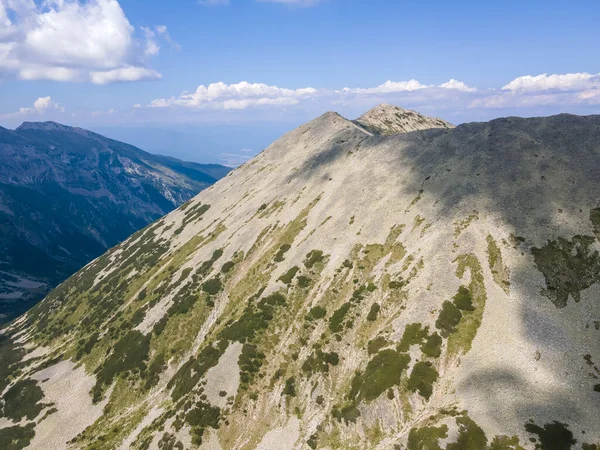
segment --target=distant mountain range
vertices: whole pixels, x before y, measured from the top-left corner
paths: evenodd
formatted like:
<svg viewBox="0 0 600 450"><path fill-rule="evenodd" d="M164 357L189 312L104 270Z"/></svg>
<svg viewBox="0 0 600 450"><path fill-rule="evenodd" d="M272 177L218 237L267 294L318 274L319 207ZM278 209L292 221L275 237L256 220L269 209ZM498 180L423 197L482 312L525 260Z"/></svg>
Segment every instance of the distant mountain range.
<svg viewBox="0 0 600 450"><path fill-rule="evenodd" d="M93 259L146 225L163 216L227 174L230 169L220 165L204 165L148 153L135 147L80 128L71 127L52 122L35 123L25 122L14 131L0 127L0 323L22 313L64 279Z"/></svg>

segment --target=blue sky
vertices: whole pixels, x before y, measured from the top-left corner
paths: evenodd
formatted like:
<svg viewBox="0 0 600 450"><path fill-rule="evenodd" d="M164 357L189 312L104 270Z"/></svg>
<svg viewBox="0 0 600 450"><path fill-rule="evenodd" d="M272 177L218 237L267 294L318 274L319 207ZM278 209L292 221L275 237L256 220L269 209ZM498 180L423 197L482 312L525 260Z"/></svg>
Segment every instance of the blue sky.
<svg viewBox="0 0 600 450"><path fill-rule="evenodd" d="M12 128L24 121L52 120L93 129L153 151L198 161L238 163L261 150L282 133L331 109L353 118L380 102L389 102L459 123L508 115L544 115L562 112L589 114L600 113L600 2L594 0L517 2L377 0L180 0L168 2L153 0L0 0L0 125Z"/></svg>

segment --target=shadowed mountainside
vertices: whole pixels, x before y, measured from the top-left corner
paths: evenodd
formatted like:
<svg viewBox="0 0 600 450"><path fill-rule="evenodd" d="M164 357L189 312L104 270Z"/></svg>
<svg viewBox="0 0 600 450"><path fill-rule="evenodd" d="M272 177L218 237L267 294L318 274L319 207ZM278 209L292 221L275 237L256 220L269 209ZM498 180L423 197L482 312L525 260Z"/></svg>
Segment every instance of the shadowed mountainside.
<svg viewBox="0 0 600 450"><path fill-rule="evenodd" d="M90 261L146 225L164 215L228 173L229 169L218 165L201 165L147 153L134 147L79 128L69 127L52 122L36 123L26 122L14 131L0 128L0 255L0 322L16 317L42 298L45 293Z"/></svg>

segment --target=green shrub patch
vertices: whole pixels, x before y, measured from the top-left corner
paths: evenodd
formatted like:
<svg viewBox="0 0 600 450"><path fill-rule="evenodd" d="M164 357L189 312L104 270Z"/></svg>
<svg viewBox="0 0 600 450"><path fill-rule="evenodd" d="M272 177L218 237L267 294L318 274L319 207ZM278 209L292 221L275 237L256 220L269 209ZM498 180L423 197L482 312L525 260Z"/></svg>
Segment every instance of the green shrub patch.
<svg viewBox="0 0 600 450"><path fill-rule="evenodd" d="M334 312L329 321L329 328L331 332L336 333L343 329L343 321L351 306L351 303L345 303L339 308Z"/></svg>
<svg viewBox="0 0 600 450"><path fill-rule="evenodd" d="M410 361L410 356L391 349L387 349L379 352L370 360L363 374L356 374L353 380L349 398L354 399L358 402L363 399L369 401L374 400L390 388L399 384L403 373L406 369Z"/></svg>
<svg viewBox="0 0 600 450"><path fill-rule="evenodd" d="M529 433L538 435L539 443L536 444L536 449L545 450L569 450L577 442L574 438L572 431L569 429L568 425L557 421L540 426L536 425L532 420L525 424L525 430Z"/></svg>
<svg viewBox="0 0 600 450"><path fill-rule="evenodd" d="M314 320L318 320L324 318L327 312L325 308L321 306L316 306L312 308L311 308L307 315L305 317L306 320L310 321Z"/></svg>
<svg viewBox="0 0 600 450"><path fill-rule="evenodd" d="M439 329L442 336L447 337L451 334L455 332L457 327L460 322L462 315L461 311L452 303L448 301L444 301L442 305L442 310L441 310L435 325Z"/></svg>
<svg viewBox="0 0 600 450"><path fill-rule="evenodd" d="M305 259L304 264L306 268L310 269L316 264L324 260L323 252L320 250L313 250L307 254Z"/></svg>
<svg viewBox="0 0 600 450"><path fill-rule="evenodd" d="M472 302L473 298L469 289L461 285L457 294L453 298L453 302L456 307L461 310L466 311L474 311L475 309Z"/></svg>
<svg viewBox="0 0 600 450"><path fill-rule="evenodd" d="M378 314L381 308L379 304L378 303L374 303L371 307L369 312L367 316L367 320L372 322L377 320Z"/></svg>
<svg viewBox="0 0 600 450"><path fill-rule="evenodd" d="M194 445L202 445L202 438L207 427L211 427L215 429L219 429L219 424L221 412L219 407L215 407L201 401L196 403L192 409L187 413L185 418L187 423L192 426L191 435L192 433L192 440Z"/></svg>
<svg viewBox="0 0 600 450"><path fill-rule="evenodd" d="M328 372L330 365L336 366L339 362L339 355L334 352L324 352L320 349L318 349L308 357L302 366L303 371L311 374L317 372Z"/></svg>
<svg viewBox="0 0 600 450"><path fill-rule="evenodd" d="M423 344L426 340L428 335L428 327L423 328L421 323L412 323L407 325L406 325L404 333L398 346L398 351L403 352L407 352L412 345L419 345Z"/></svg>
<svg viewBox="0 0 600 450"><path fill-rule="evenodd" d="M219 277L216 277L209 280L208 280L202 284L202 290L210 295L216 295L222 290L223 286L221 281Z"/></svg>
<svg viewBox="0 0 600 450"><path fill-rule="evenodd" d="M445 439L448 435L448 428L445 424L438 427L430 426L417 429L418 428L412 428L409 433L407 445L407 450L442 450L442 448L439 444L439 439Z"/></svg>
<svg viewBox="0 0 600 450"><path fill-rule="evenodd" d="M441 354L442 339L440 335L436 332L429 336L424 344L421 345L421 350L426 356L434 358L438 358Z"/></svg>
<svg viewBox="0 0 600 450"><path fill-rule="evenodd" d="M438 373L430 362L426 362L420 361L415 364L408 381L408 389L413 392L418 391L421 396L427 399L430 397L433 391L433 385L438 379Z"/></svg>
<svg viewBox="0 0 600 450"><path fill-rule="evenodd" d="M289 244L283 244L279 249L274 258L275 263L276 262L282 262L285 258L285 254L291 249L291 245Z"/></svg>
<svg viewBox="0 0 600 450"><path fill-rule="evenodd" d="M580 299L580 292L588 288L593 284L600 282L600 256L598 252L590 248L595 241L595 237L578 235L569 240L562 238L552 241L548 241L546 245L540 248L532 248L532 252L537 269L543 274L546 282L546 289L542 289L542 294L548 298L558 308L565 307L570 295L577 303Z"/></svg>
<svg viewBox="0 0 600 450"><path fill-rule="evenodd" d="M287 285L291 284L292 281L296 275L299 270L299 267L295 266L290 269L277 280L282 282Z"/></svg>
<svg viewBox="0 0 600 450"><path fill-rule="evenodd" d="M297 396L296 395L295 377L291 377L286 380L284 388L282 394L288 396L293 397Z"/></svg>
<svg viewBox="0 0 600 450"><path fill-rule="evenodd" d="M235 265L236 264L232 261L228 261L222 265L221 272L226 273L228 273Z"/></svg>
<svg viewBox="0 0 600 450"><path fill-rule="evenodd" d="M3 416L11 419L16 422L20 422L24 418L31 420L35 419L44 408L51 405L40 403L44 396L42 389L38 386L38 382L31 379L21 380L14 384L2 397L4 404L1 411Z"/></svg>
<svg viewBox="0 0 600 450"><path fill-rule="evenodd" d="M381 336L369 341L367 346L367 350L369 355L373 354L378 353L380 349L389 345L390 344L388 340Z"/></svg>
<svg viewBox="0 0 600 450"><path fill-rule="evenodd" d="M93 399L95 404L101 399L103 386L110 385L115 377L130 371L135 372L143 372L146 368L146 363L149 354L150 336L144 335L137 330L130 331L115 344L113 351L111 354L97 370L97 381L93 391Z"/></svg>
<svg viewBox="0 0 600 450"><path fill-rule="evenodd" d="M24 426L13 426L0 429L0 448L4 450L22 450L29 446L31 441L35 436L35 424L31 423Z"/></svg>

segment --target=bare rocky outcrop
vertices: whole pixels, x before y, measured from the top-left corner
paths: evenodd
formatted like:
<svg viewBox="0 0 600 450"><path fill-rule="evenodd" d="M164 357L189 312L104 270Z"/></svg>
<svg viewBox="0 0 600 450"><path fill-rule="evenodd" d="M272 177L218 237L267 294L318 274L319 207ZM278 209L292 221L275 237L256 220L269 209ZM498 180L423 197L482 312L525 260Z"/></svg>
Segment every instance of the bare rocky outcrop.
<svg viewBox="0 0 600 450"><path fill-rule="evenodd" d="M372 109L355 121L369 131L375 134L386 135L391 135L401 133L438 128L454 128L454 125L441 119L428 117L414 111L387 104L381 104Z"/></svg>

